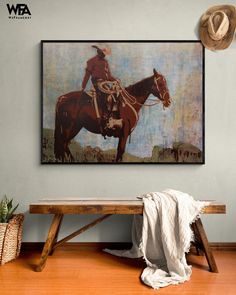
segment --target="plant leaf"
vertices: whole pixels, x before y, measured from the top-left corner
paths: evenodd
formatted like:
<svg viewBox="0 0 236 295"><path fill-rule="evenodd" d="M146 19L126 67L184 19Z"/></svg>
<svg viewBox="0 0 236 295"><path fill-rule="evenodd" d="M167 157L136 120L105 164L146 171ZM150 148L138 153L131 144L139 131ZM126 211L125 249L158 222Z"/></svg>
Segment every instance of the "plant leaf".
<svg viewBox="0 0 236 295"><path fill-rule="evenodd" d="M7 197L5 194L4 196L0 202L0 223L8 223L11 218L12 218L13 214L16 210L18 208L19 204L17 204L13 209L13 198L11 199L7 198Z"/></svg>
<svg viewBox="0 0 236 295"><path fill-rule="evenodd" d="M12 209L13 210L9 212L7 216L7 222L11 219L14 212L15 212L19 205L19 203Z"/></svg>
<svg viewBox="0 0 236 295"><path fill-rule="evenodd" d="M11 199L8 203L8 210L9 212L12 208L12 205L13 199Z"/></svg>

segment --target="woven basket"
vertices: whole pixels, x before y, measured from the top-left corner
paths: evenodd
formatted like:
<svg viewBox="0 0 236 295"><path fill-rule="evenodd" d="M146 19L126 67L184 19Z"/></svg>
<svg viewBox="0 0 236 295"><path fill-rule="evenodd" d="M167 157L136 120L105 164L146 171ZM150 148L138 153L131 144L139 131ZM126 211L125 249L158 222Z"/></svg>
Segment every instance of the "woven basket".
<svg viewBox="0 0 236 295"><path fill-rule="evenodd" d="M9 261L13 260L19 256L22 238L22 231L24 216L23 214L17 214L13 216L13 218L8 222L10 223L0 223L0 264L2 265Z"/></svg>

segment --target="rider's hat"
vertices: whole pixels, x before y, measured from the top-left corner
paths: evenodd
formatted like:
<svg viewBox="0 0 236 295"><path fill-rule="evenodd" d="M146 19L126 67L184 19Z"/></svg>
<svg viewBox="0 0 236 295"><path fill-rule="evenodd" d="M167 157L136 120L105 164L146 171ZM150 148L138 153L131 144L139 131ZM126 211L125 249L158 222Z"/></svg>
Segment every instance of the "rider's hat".
<svg viewBox="0 0 236 295"><path fill-rule="evenodd" d="M102 47L104 48L99 47L96 45L92 45L93 48L97 49L97 51L100 51L104 53L104 55L110 55L111 54L111 50L108 46Z"/></svg>
<svg viewBox="0 0 236 295"><path fill-rule="evenodd" d="M231 5L217 5L219 6L214 6L208 9L202 16L200 20L199 32L200 38L202 42L205 47L211 50L219 50L226 49L230 45L233 40L236 27L236 8Z"/></svg>

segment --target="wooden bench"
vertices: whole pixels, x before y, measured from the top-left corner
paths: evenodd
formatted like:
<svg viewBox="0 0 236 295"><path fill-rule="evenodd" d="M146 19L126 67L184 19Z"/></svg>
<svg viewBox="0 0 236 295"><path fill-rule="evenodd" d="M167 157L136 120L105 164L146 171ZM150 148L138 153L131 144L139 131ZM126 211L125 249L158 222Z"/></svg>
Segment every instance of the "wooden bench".
<svg viewBox="0 0 236 295"><path fill-rule="evenodd" d="M47 239L44 246L39 263L35 270L38 272L42 271L45 266L48 256L53 254L53 251L58 247L90 228L101 222L113 214L142 214L143 210L143 204L142 200L125 200L121 201L111 200L59 200L61 201L49 200L47 201L43 200L37 203L30 204L29 212L33 214L54 214L51 226L48 233ZM102 216L69 235L57 242L58 235L63 218L65 214L103 214ZM200 217L192 226L195 236L195 244L196 248L202 250L205 255L211 272L218 272L217 266L204 229ZM204 208L203 214L226 214L226 206L223 204L212 202L210 205Z"/></svg>

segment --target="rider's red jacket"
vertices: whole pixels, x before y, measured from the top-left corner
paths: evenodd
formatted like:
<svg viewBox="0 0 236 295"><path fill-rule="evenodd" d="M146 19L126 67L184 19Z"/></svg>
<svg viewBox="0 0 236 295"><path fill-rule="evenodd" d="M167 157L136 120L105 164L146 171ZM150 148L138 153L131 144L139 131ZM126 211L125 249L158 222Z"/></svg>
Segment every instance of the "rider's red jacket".
<svg viewBox="0 0 236 295"><path fill-rule="evenodd" d="M107 80L111 81L116 79L114 78L113 78L110 71L108 62L105 58L101 57L98 55L95 56L87 61L87 65L85 73L82 84L82 87L84 90L90 77L91 76L93 80Z"/></svg>

